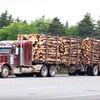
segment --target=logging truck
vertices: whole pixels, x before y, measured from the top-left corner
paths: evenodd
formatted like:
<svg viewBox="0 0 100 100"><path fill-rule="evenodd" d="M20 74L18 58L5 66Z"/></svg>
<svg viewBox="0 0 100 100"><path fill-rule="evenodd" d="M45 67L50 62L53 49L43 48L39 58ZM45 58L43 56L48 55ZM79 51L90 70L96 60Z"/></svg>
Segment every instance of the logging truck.
<svg viewBox="0 0 100 100"><path fill-rule="evenodd" d="M39 63L32 61L32 42L30 41L26 41L22 40L24 41L19 41L15 42L11 41L1 41L0 44L0 77L3 78L7 78L9 74L10 75L14 75L13 74L17 76L17 77L28 76L33 76L35 74L36 76L45 77L47 76L52 77L55 75L55 67L51 64L47 65L49 64L43 63Z"/></svg>
<svg viewBox="0 0 100 100"><path fill-rule="evenodd" d="M28 76L34 76L34 75L38 77L51 77L55 76L56 70L57 68L61 68L66 67L64 68L68 69L68 74L71 75L81 74L94 75L94 76L99 75L100 69L100 45L99 40L87 38L87 39L82 40L78 38L70 38L64 37L52 36L40 35L32 34L31 36L29 35L27 39L23 36L23 38L19 39L16 41L0 41L0 77L5 78L6 78L10 75L16 75L17 77Z"/></svg>

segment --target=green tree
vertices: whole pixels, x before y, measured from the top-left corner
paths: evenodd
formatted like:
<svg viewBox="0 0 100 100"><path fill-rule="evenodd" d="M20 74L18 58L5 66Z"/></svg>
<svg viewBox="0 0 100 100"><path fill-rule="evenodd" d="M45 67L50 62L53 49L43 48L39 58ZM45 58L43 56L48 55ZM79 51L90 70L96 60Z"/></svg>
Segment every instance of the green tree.
<svg viewBox="0 0 100 100"><path fill-rule="evenodd" d="M66 27L66 36L71 37L77 37L78 36L77 31L77 27L75 26L69 26L71 27Z"/></svg>
<svg viewBox="0 0 100 100"><path fill-rule="evenodd" d="M20 22L27 23L27 21L25 20L22 21L18 16L16 20L15 18L15 22Z"/></svg>
<svg viewBox="0 0 100 100"><path fill-rule="evenodd" d="M16 22L21 22L21 19L20 21L19 17L17 17Z"/></svg>
<svg viewBox="0 0 100 100"><path fill-rule="evenodd" d="M97 24L95 35L98 37L100 36L100 19L99 21L98 19Z"/></svg>
<svg viewBox="0 0 100 100"><path fill-rule="evenodd" d="M36 21L31 22L30 26L34 33L47 33L47 32L49 25L52 21L53 20L47 19L46 20L44 16L42 16L42 17L35 20Z"/></svg>
<svg viewBox="0 0 100 100"><path fill-rule="evenodd" d="M13 21L12 15L9 15L7 9L5 12L0 15L0 28L4 26L6 26L10 25Z"/></svg>
<svg viewBox="0 0 100 100"><path fill-rule="evenodd" d="M57 35L57 34L61 35L65 35L65 27L64 26L56 16L53 20L53 22L49 25L48 30L48 32L52 34L53 35Z"/></svg>
<svg viewBox="0 0 100 100"><path fill-rule="evenodd" d="M78 32L80 36L91 36L95 33L94 32L95 27L93 19L91 17L90 13L85 13L87 14L83 16L85 17L78 23L77 28L77 32Z"/></svg>
<svg viewBox="0 0 100 100"><path fill-rule="evenodd" d="M32 33L38 33L38 28L36 26L35 21L32 21L30 25L30 27L32 31Z"/></svg>
<svg viewBox="0 0 100 100"><path fill-rule="evenodd" d="M2 29L0 29L0 41L3 40L8 40L9 34L8 35L8 30Z"/></svg>
<svg viewBox="0 0 100 100"><path fill-rule="evenodd" d="M13 22L15 23L11 23L11 24L7 26L2 28L1 30L0 28L0 40L16 40L17 39L17 35L20 34L31 34L32 32L30 27L27 23L19 22Z"/></svg>

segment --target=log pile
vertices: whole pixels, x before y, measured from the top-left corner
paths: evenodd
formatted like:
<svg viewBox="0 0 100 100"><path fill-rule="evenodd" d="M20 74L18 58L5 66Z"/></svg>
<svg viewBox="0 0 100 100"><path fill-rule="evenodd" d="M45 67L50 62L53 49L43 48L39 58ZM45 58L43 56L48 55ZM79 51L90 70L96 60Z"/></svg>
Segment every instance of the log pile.
<svg viewBox="0 0 100 100"><path fill-rule="evenodd" d="M38 43L38 40L39 34L18 34L17 39L17 40L21 40L22 37L22 40L28 40L33 42L31 43L35 44L37 41Z"/></svg>
<svg viewBox="0 0 100 100"><path fill-rule="evenodd" d="M70 65L71 64L77 64L80 58L81 51L80 46L81 42L80 39L76 38L78 39L74 38L61 37L60 40L61 44L60 45L60 53L61 57L60 55L61 59L61 62L66 62Z"/></svg>
<svg viewBox="0 0 100 100"><path fill-rule="evenodd" d="M33 61L36 62L36 61L41 62L57 63L60 63L75 64L76 64L78 60L80 57L80 40L72 38L63 37L51 36L47 36L43 34L31 34L27 35L22 35L22 39L25 40L29 40L33 42ZM21 35L18 35L18 40L20 40Z"/></svg>
<svg viewBox="0 0 100 100"><path fill-rule="evenodd" d="M97 64L99 63L100 57L100 40L89 38L83 39L83 40L76 38L61 37L53 36L47 36L43 34L31 34L27 35L26 34L22 35L18 35L18 40L20 40L22 36L22 40L28 40L32 41L33 45L33 61L36 62L36 61L39 62L56 63L63 63L61 64L65 63L69 65L72 64L79 64L77 63L81 62L86 65Z"/></svg>
<svg viewBox="0 0 100 100"><path fill-rule="evenodd" d="M43 34L30 34L28 35L18 35L17 41L18 39L19 41L22 37L22 40L28 40L32 41L33 45L33 61L36 62L47 62L51 63L49 62L53 63L61 61L60 60L59 45L59 38L55 36L47 36Z"/></svg>
<svg viewBox="0 0 100 100"><path fill-rule="evenodd" d="M34 52L33 56L33 60L36 61L40 61L51 62L55 63L55 62L59 61L59 57L60 59L59 55L60 57L59 52L57 49L59 48L59 44L57 44L57 38L52 36L48 36L48 37L45 35L40 35L38 38L38 42L34 45L33 46L33 52Z"/></svg>
<svg viewBox="0 0 100 100"><path fill-rule="evenodd" d="M81 57L82 62L86 65L98 64L99 63L100 49L100 44L99 46L100 42L100 41L92 38L85 38L87 39L83 39L82 44Z"/></svg>

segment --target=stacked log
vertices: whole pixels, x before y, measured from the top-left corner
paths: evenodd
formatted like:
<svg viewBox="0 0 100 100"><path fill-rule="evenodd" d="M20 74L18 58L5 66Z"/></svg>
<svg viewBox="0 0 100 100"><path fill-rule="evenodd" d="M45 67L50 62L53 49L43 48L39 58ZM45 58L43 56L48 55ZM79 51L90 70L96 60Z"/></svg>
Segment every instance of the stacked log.
<svg viewBox="0 0 100 100"><path fill-rule="evenodd" d="M18 36L17 40L21 40L22 37L22 40L27 40L32 41L33 45L33 61L36 62L44 62L55 63L60 61L59 45L59 38L55 36L47 36L43 34L31 34L27 35L23 34L25 35L18 35Z"/></svg>
<svg viewBox="0 0 100 100"><path fill-rule="evenodd" d="M59 55L60 57L59 52L59 51L56 50L59 48L59 45L57 45L57 38L52 36L48 36L48 37L45 35L41 35L38 37L38 41L33 47L33 53L34 51L33 57L33 61L40 61L51 62L55 63L55 62L59 61Z"/></svg>
<svg viewBox="0 0 100 100"><path fill-rule="evenodd" d="M37 44L35 43L39 41L38 40L39 34L18 34L17 39L18 40L22 40L20 39L25 40L33 41L32 42L33 44Z"/></svg>
<svg viewBox="0 0 100 100"><path fill-rule="evenodd" d="M36 62L41 62L56 63L60 63L65 64L63 63L70 64L77 64L79 59L80 59L80 41L79 39L71 38L63 37L51 36L47 36L43 34L31 34L27 35L22 35L22 38L24 40L29 40L33 42L33 61ZM18 36L18 40L22 39L19 37L21 37L19 34Z"/></svg>
<svg viewBox="0 0 100 100"><path fill-rule="evenodd" d="M18 40L21 40L22 37L22 40L27 40L32 41L33 45L33 61L36 62L36 61L39 62L56 63L60 63L64 64L65 63L70 65L71 64L79 64L77 63L81 62L85 65L87 65L98 64L100 59L100 40L95 39L91 38L86 38L81 41L80 39L76 38L61 37L53 36L47 36L43 34L28 34L30 35L25 34L23 35L18 35Z"/></svg>
<svg viewBox="0 0 100 100"><path fill-rule="evenodd" d="M100 47L99 43L100 41L99 40L91 38L85 38L87 39L83 39L82 44L81 57L82 62L86 65L90 65L97 64L99 63L100 49L99 51Z"/></svg>
<svg viewBox="0 0 100 100"><path fill-rule="evenodd" d="M69 65L72 64L78 64L78 62L80 59L81 50L80 47L81 42L80 39L76 38L78 39L74 38L61 37L60 39L61 43L60 47L61 61L61 62L65 62L69 64Z"/></svg>

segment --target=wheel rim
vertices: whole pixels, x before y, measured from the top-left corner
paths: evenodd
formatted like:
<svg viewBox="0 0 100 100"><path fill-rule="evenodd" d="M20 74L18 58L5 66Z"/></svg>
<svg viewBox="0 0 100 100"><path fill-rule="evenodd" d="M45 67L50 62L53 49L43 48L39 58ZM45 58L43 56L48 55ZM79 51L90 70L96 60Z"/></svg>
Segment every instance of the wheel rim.
<svg viewBox="0 0 100 100"><path fill-rule="evenodd" d="M52 76L55 75L55 68L51 67L50 70L50 72Z"/></svg>
<svg viewBox="0 0 100 100"><path fill-rule="evenodd" d="M42 75L45 76L47 75L47 69L48 68L44 67L42 69Z"/></svg>
<svg viewBox="0 0 100 100"><path fill-rule="evenodd" d="M94 77L95 76L99 75L98 74L98 67L94 67L93 70Z"/></svg>
<svg viewBox="0 0 100 100"><path fill-rule="evenodd" d="M4 68L2 72L3 76L6 77L9 75L9 72L7 68Z"/></svg>

